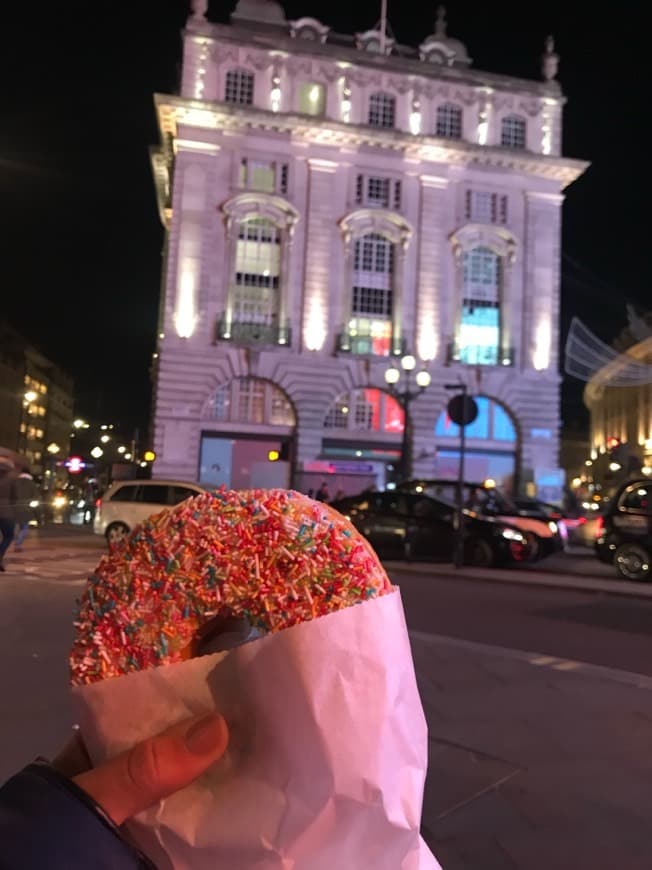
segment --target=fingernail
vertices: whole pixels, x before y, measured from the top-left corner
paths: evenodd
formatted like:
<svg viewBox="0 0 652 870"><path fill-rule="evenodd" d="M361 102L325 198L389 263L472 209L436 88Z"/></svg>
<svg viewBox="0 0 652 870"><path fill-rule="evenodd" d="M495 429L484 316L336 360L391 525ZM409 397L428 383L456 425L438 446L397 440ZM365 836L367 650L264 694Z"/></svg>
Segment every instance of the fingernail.
<svg viewBox="0 0 652 870"><path fill-rule="evenodd" d="M185 742L187 747L190 752L196 755L206 755L215 749L217 745L223 743L224 725L223 717L218 714L212 713L202 717L191 726L186 733L185 738Z"/></svg>

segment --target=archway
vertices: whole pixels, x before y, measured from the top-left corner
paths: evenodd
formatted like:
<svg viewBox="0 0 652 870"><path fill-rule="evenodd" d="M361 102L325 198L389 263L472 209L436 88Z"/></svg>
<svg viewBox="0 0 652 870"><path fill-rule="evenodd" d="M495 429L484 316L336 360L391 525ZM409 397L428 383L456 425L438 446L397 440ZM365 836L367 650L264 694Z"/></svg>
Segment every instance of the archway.
<svg viewBox="0 0 652 870"><path fill-rule="evenodd" d="M488 479L494 480L498 486L508 491L513 491L518 471L519 435L513 414L504 404L488 396L475 396L478 407L478 415L475 421L466 427L465 479L470 482L481 482ZM450 420L446 410L440 413L436 422L434 432L436 447L435 478L457 479L459 467L459 446L460 434L459 427Z"/></svg>
<svg viewBox="0 0 652 870"><path fill-rule="evenodd" d="M224 486L235 489L289 487L291 483L296 415L291 401L285 392L273 382L260 378L246 376L236 378L218 386L203 405L199 479L204 486L215 487Z"/></svg>

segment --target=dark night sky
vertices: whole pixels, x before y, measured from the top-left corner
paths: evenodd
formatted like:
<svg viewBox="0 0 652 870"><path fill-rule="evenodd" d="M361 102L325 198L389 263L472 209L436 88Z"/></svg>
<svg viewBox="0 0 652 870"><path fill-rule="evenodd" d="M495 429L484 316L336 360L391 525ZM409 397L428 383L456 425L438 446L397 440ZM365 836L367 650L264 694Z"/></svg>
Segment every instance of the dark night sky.
<svg viewBox="0 0 652 870"><path fill-rule="evenodd" d="M188 13L185 0L134 0L130 3L21 4L11 15L3 10L2 89L0 131L0 185L3 312L14 325L75 376L78 387L77 412L129 426L146 422L149 405L148 365L154 345L160 277L161 232L146 149L157 141L152 93L176 90L180 53L180 30ZM529 77L539 77L539 59L545 34L553 32L561 58L560 79L568 99L565 117L564 154L592 160L592 169L568 191L564 214L563 324L575 313L608 340L625 324L625 301L651 306L649 222L643 204L650 196L647 125L649 40L637 2L622 3L602 17L588 3L544 2L527 7L525 3L456 1L448 4L449 33L466 43L476 68ZM323 0L286 1L288 19L311 14L340 31L352 33L375 25L381 2L336 3ZM398 40L415 45L433 29L434 8L415 0L389 0L389 19ZM578 417L580 390L577 386L564 389L567 423ZM210 19L226 20L233 2L211 3Z"/></svg>

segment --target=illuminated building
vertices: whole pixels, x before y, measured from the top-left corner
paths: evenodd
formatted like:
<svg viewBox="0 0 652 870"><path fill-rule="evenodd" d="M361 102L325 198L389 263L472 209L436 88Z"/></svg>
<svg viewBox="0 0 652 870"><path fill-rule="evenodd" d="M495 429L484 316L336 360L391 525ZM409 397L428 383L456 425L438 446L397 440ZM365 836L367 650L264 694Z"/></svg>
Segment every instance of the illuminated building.
<svg viewBox="0 0 652 870"><path fill-rule="evenodd" d="M392 358L410 352L432 373L432 385L413 407L413 473L424 477L455 474L457 435L445 419L446 383L461 379L481 399L481 416L469 433L469 477L509 478L517 469L526 476L557 467L560 423L558 358L560 236L563 190L583 172L587 164L560 156L563 96L556 79L557 58L550 40L545 46L542 81L528 81L473 70L464 44L448 36L444 13L418 48L399 46L377 30L343 37L311 17L288 22L280 4L271 0L239 0L228 26L205 21L205 4L197 1L184 33L181 94L155 96L162 144L151 154L161 218L167 231L158 347L155 356L155 475L239 486L292 482L305 491L333 469L332 488L354 491L371 482L383 487L397 458L403 423L400 409L385 391L384 373ZM279 451L280 461L268 462L268 451Z"/></svg>

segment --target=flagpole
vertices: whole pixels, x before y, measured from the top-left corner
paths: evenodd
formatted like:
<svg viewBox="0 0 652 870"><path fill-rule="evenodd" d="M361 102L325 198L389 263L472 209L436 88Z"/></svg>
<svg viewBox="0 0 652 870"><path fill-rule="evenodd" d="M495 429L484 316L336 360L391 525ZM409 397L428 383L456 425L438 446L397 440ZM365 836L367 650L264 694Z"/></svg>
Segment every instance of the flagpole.
<svg viewBox="0 0 652 870"><path fill-rule="evenodd" d="M381 0L380 36L380 53L385 56L386 50L386 40L387 18L387 0Z"/></svg>

